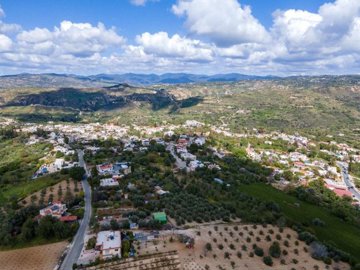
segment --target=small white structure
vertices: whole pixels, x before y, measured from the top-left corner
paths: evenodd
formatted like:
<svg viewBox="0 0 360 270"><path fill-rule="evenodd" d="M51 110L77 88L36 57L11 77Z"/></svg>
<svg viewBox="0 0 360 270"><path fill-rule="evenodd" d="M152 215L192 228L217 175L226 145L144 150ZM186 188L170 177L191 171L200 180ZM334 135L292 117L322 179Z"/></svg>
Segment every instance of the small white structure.
<svg viewBox="0 0 360 270"><path fill-rule="evenodd" d="M97 234L96 247L96 249L100 251L100 255L102 259L109 259L117 256L121 259L121 236L120 231L102 231Z"/></svg>
<svg viewBox="0 0 360 270"><path fill-rule="evenodd" d="M106 179L101 179L100 182L100 186L105 187L110 187L119 186L119 185L118 181L117 181L112 178L104 178Z"/></svg>
<svg viewBox="0 0 360 270"><path fill-rule="evenodd" d="M194 142L195 144L199 146L203 146L204 145L206 141L205 137L199 137L195 139Z"/></svg>
<svg viewBox="0 0 360 270"><path fill-rule="evenodd" d="M60 158L61 159L56 159L54 163L54 165L56 169L57 170L61 170L64 165L64 161L65 163L64 159Z"/></svg>

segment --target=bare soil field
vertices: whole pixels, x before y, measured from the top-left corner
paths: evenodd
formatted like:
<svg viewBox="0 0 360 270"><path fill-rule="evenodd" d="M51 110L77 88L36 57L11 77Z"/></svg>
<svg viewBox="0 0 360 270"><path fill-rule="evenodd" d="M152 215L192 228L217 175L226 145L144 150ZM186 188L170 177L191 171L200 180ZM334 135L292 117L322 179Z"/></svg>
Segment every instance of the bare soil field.
<svg viewBox="0 0 360 270"><path fill-rule="evenodd" d="M57 264L58 260L63 252L68 243L65 241L52 244L44 245L28 248L0 252L0 269L3 270L52 270Z"/></svg>
<svg viewBox="0 0 360 270"><path fill-rule="evenodd" d="M313 259L310 254L311 248L303 242L297 240L297 233L290 229L286 228L282 230L277 227L257 225L243 225L239 224L229 225L223 225L212 225L200 226L194 229L189 229L188 233L195 235L195 247L188 249L184 243L179 242L176 235L164 236L151 242L141 243L135 245L138 255L143 255L174 250L178 252L181 265L183 270L225 270L234 269L267 270L271 269L282 270L312 270L321 269L346 270L350 269L349 264L333 262L326 266L324 262ZM279 243L281 251L280 258L272 258L273 266L264 265L263 257L270 256L269 252L269 248L275 241ZM255 247L259 248L263 251L263 255L256 255Z"/></svg>
<svg viewBox="0 0 360 270"><path fill-rule="evenodd" d="M82 190L82 186L80 182L77 182L73 180L65 180L56 184L45 189L46 191L44 194L44 202L48 202L51 195L51 193L53 197L53 201L60 201L64 198L67 191L67 189L69 189L73 196L78 195ZM31 204L32 198L33 196L37 196L36 197L35 203L37 203L41 197L42 196L42 192L41 190L37 192L30 195L23 200L22 203L23 206L27 206ZM58 191L61 189L61 192Z"/></svg>
<svg viewBox="0 0 360 270"><path fill-rule="evenodd" d="M180 262L176 251L169 251L171 252L160 253L148 255L143 256L139 258L133 258L107 263L102 264L97 266L80 268L83 270L146 270L180 270Z"/></svg>

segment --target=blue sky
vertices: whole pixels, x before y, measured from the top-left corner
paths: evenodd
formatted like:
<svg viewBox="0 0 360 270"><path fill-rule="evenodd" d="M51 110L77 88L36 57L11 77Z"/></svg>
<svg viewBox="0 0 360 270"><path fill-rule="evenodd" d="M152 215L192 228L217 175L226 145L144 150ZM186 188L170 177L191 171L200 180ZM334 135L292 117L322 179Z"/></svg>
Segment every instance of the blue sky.
<svg viewBox="0 0 360 270"><path fill-rule="evenodd" d="M0 74L27 72L68 72L81 74L139 72L147 73L178 72L208 73L227 72L235 72L253 74L291 75L296 74L328 74L359 73L360 52L358 44L360 40L360 1L356 0L178 0L60 0L55 1L41 0L0 0Z"/></svg>
<svg viewBox="0 0 360 270"><path fill-rule="evenodd" d="M6 21L10 23L16 23L21 25L26 29L41 27L52 28L60 22L66 20L77 22L89 22L96 25L99 21L109 26L114 26L118 29L119 33L129 38L133 38L138 34L144 32L149 32L166 31L169 33L186 33L183 24L184 20L176 17L171 10L172 6L177 1L165 0L146 3L146 6L137 6L126 0L61 0L54 1L44 0L0 0L0 4L6 12ZM259 0L244 0L240 3L251 6L254 15L267 27L271 27L272 21L272 13L278 9L301 9L316 12L320 5L327 2L326 0L273 0L269 1Z"/></svg>

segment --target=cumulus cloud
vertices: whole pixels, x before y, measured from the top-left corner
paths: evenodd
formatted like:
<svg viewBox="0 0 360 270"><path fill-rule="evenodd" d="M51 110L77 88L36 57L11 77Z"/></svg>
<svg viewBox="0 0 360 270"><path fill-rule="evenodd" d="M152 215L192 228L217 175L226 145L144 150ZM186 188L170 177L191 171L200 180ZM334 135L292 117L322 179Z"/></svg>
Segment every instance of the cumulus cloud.
<svg viewBox="0 0 360 270"><path fill-rule="evenodd" d="M213 41L220 46L234 45L234 44L250 42L263 42L269 39L269 36L266 30L252 14L250 6L241 6L237 0L179 0L177 4L172 7L173 12L177 15L186 17L186 25L190 32L206 37Z"/></svg>
<svg viewBox="0 0 360 270"><path fill-rule="evenodd" d="M181 58L185 60L196 61L211 61L213 58L213 53L212 48L208 45L197 40L190 39L180 36L176 34L171 37L168 36L168 33L164 32L160 32L153 34L147 32L136 37L136 40L146 54L152 54L161 57L177 57Z"/></svg>
<svg viewBox="0 0 360 270"><path fill-rule="evenodd" d="M12 40L8 37L2 34L0 34L0 52L10 51L9 50L11 49L12 45Z"/></svg>
<svg viewBox="0 0 360 270"><path fill-rule="evenodd" d="M62 21L59 27L55 27L53 31L51 31L45 28L37 28L27 31L23 31L17 35L17 40L23 50L30 49L28 50L34 49L35 51L47 53L53 51L59 55L64 54L71 54L80 57L85 57L93 55L95 53L103 52L109 48L118 46L124 43L124 38L118 35L113 28L108 29L100 22L96 27L88 23L75 23L68 21Z"/></svg>
<svg viewBox="0 0 360 270"><path fill-rule="evenodd" d="M200 73L235 72L257 74L276 74L280 75L334 73L360 73L360 0L337 0L320 6L317 12L291 9L285 10L276 10L273 14L273 22L267 29L253 15L249 6L240 5L241 1L233 0L179 0L172 7L173 13L184 18L186 32L182 34L170 34L162 31L151 33L147 32L139 33L134 40L127 40L118 34L115 28L107 27L103 24L78 23L64 21L54 28L36 28L24 30L18 25L7 24L0 20L0 64L2 72L70 72L74 73L123 72L193 72ZM147 1L135 1L141 5Z"/></svg>

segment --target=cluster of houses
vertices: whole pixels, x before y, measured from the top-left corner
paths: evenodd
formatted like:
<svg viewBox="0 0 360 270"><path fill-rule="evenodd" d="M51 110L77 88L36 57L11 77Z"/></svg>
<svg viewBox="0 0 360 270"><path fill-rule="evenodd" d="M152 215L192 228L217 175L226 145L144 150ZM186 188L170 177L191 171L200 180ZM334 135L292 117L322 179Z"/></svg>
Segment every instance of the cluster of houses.
<svg viewBox="0 0 360 270"><path fill-rule="evenodd" d="M322 159L318 158L310 158L305 154L309 149L309 147L316 147L316 144L303 137L291 136L284 134L275 134L272 136L268 135L267 138L266 144L272 144L272 140L276 140L281 139L297 145L297 149L292 152L287 152L271 149L256 149L249 144L246 150L248 156L253 160L259 162L266 162L267 166L271 166L274 172L274 176L277 174L282 175L285 170L291 171L298 179L298 184L306 185L311 181L322 179L324 181L327 188L333 191L339 196L348 196L356 199L349 190L345 183L341 172L341 168ZM335 146L333 151L321 149L319 151L329 156L333 157L335 161L347 162L351 159L354 162L358 162L357 155L359 151L345 144L338 144L333 141L329 142L321 142L321 144L326 145L331 149L331 146ZM284 185L290 184L285 179L281 179L280 183ZM297 152L301 149L306 151L301 151L305 153ZM264 135L261 136L263 139Z"/></svg>
<svg viewBox="0 0 360 270"><path fill-rule="evenodd" d="M104 176L107 178L100 179L100 186L103 187L114 187L119 186L119 184L118 180L131 173L131 167L129 163L127 162L114 162L116 163L111 163L101 164L96 166L97 171L100 176Z"/></svg>
<svg viewBox="0 0 360 270"><path fill-rule="evenodd" d="M215 169L220 170L220 167L216 164L215 164L208 162L203 162L197 159L196 155L192 154L188 151L188 147L193 144L198 145L196 146L201 146L205 145L207 139L203 136L196 136L180 135L180 136L176 143L175 147L177 156L183 161L186 162L186 170L189 172L195 171L198 168L202 168L206 167L210 169Z"/></svg>
<svg viewBox="0 0 360 270"><path fill-rule="evenodd" d="M67 169L78 166L78 162L70 161L66 161L65 158L56 158L57 153L61 153L63 157L73 155L75 154L75 150L71 149L71 148L65 141L64 135L53 131L54 132L50 132L47 138L38 137L37 135L30 135L27 144L31 145L35 144L39 142L47 142L53 144L53 149L41 160L44 160L44 164L41 165L33 175L32 178L33 179L49 174L57 172L63 169Z"/></svg>

